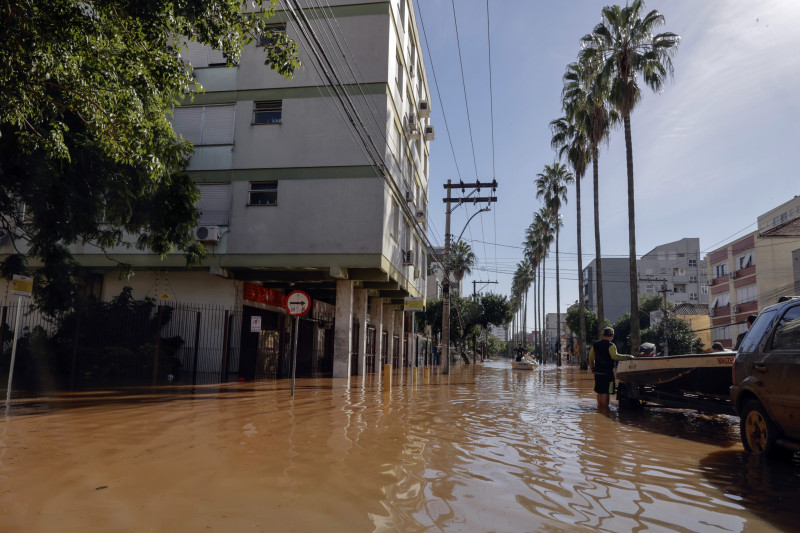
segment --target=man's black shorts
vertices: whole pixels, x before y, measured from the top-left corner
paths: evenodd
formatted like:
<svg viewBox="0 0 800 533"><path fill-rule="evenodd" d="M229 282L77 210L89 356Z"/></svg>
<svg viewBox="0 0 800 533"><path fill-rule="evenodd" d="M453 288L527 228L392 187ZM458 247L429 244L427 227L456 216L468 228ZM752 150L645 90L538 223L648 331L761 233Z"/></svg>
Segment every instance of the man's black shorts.
<svg viewBox="0 0 800 533"><path fill-rule="evenodd" d="M603 374L594 374L595 381L595 385L594 390L597 394L607 394L611 395L615 394L615 379L613 375Z"/></svg>

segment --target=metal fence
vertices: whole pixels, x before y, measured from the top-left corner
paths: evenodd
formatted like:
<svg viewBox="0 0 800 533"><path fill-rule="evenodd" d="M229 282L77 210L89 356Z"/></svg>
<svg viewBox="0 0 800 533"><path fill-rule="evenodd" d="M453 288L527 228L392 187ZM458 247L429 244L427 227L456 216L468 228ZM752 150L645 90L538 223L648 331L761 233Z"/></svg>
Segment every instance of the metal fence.
<svg viewBox="0 0 800 533"><path fill-rule="evenodd" d="M179 381L195 383L212 383L235 378L239 370L239 337L242 316L240 311L219 306L178 303L157 305L152 302L124 302L97 304L89 308L54 319L44 315L28 304L22 304L18 326L16 322L17 304L11 303L0 307L0 375L6 384L10 365L14 328L19 329L14 377L15 388L30 389L69 388L116 383L139 383L157 381Z"/></svg>

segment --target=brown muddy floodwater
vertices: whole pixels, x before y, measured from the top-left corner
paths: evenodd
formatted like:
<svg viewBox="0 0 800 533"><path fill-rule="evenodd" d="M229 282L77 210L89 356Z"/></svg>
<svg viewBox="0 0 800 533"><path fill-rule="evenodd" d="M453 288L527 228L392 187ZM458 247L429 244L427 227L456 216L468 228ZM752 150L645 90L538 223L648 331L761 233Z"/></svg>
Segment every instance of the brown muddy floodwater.
<svg viewBox="0 0 800 533"><path fill-rule="evenodd" d="M410 371L395 374L389 387L377 375L349 380L300 380L292 400L289 382L241 383L194 389L175 386L148 390L106 391L15 401L8 416L0 421L0 532L68 532L273 532L460 531L467 532L642 531L739 532L798 531L800 520L800 462L769 463L745 454L738 440L737 418L652 409L639 413L619 413L614 402L609 416L596 412L591 375L571 367L512 372L506 360L470 367L454 366L450 374L412 381Z"/></svg>

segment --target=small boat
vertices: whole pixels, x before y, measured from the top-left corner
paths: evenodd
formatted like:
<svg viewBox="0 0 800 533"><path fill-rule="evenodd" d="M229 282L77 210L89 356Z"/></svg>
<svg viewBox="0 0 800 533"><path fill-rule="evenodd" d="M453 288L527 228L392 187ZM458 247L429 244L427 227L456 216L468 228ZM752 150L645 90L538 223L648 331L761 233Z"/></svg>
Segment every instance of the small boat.
<svg viewBox="0 0 800 533"><path fill-rule="evenodd" d="M616 377L620 383L652 388L665 392L679 394L688 394L702 396L719 396L727 398L732 381L732 365L737 352L725 351L721 352L669 356L641 357L619 362L616 371Z"/></svg>
<svg viewBox="0 0 800 533"><path fill-rule="evenodd" d="M512 370L534 370L537 366L539 364L534 361L528 359L524 359L520 361L512 361Z"/></svg>

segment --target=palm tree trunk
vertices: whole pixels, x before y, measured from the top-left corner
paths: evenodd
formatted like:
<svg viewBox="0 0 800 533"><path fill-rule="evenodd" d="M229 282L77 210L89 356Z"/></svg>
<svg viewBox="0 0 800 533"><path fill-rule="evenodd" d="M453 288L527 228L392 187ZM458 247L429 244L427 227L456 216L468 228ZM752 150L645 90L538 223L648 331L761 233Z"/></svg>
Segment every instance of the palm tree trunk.
<svg viewBox="0 0 800 533"><path fill-rule="evenodd" d="M560 233L558 221L558 212L555 213L556 227L556 284L557 300L556 323L556 353L557 351L556 360L556 364L560 367L562 363L561 358L561 339L560 316L560 286L559 263L559 233Z"/></svg>
<svg viewBox="0 0 800 533"><path fill-rule="evenodd" d="M630 116L629 112L625 112L623 116L626 147L628 192L629 242L630 297L631 309L631 322L630 345L632 354L640 346L640 331L638 301L638 281L636 259L635 222L634 173L633 167L632 146Z"/></svg>
<svg viewBox="0 0 800 533"><path fill-rule="evenodd" d="M527 329L527 317L528 297L528 293L529 287L526 287L524 296L523 325L522 331L523 337L523 348L527 351L527 337L526 333Z"/></svg>
<svg viewBox="0 0 800 533"><path fill-rule="evenodd" d="M546 280L544 274L546 262L546 257L543 257L542 260L542 296L541 300L542 310L541 318L543 326L542 330L545 334L546 332ZM543 349L542 354L543 360L545 357L545 352L547 348L543 337L542 346Z"/></svg>
<svg viewBox="0 0 800 533"><path fill-rule="evenodd" d="M596 276L597 314L598 318L597 329L597 339L601 339L605 324L603 294L603 288L602 265L600 232L599 207L599 176L598 149L596 143L593 147L593 179L594 201L594 217L596 261Z"/></svg>
<svg viewBox="0 0 800 533"><path fill-rule="evenodd" d="M581 226L581 191L580 187L581 177L576 176L576 200L577 222L577 243L578 265L578 277L579 289L578 293L579 299L579 341L578 339L580 369L585 370L589 367L586 360L585 345L586 330L585 329L585 313L583 295L583 276Z"/></svg>

